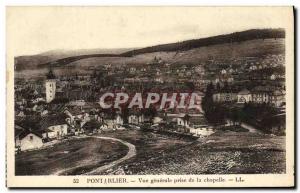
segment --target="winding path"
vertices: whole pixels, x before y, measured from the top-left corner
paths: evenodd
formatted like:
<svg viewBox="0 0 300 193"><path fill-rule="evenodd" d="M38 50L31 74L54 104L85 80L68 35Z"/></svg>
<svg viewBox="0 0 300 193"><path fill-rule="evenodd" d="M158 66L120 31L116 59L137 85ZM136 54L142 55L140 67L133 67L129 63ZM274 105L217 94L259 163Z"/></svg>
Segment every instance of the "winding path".
<svg viewBox="0 0 300 193"><path fill-rule="evenodd" d="M120 142L127 146L128 146L129 150L127 154L123 157L115 161L111 162L111 163L97 168L90 172L84 174L87 175L93 175L99 173L108 169L114 166L119 164L124 161L131 158L132 157L136 155L136 149L134 145L125 141L119 139L107 137L102 137L94 136L97 138L105 139L109 139L111 140Z"/></svg>
<svg viewBox="0 0 300 193"><path fill-rule="evenodd" d="M242 121L241 126L242 127L249 130L249 132L254 133L258 133L262 134L262 132L254 127L246 123L243 123Z"/></svg>
<svg viewBox="0 0 300 193"><path fill-rule="evenodd" d="M121 143L127 146L129 150L128 150L127 154L123 157L108 164L103 166L98 167L87 173L82 174L85 175L92 175L97 174L115 166L126 160L131 158L136 155L136 149L134 145L120 139L108 137L94 136L89 136L93 138L98 138L100 139L116 141ZM82 167L83 166L74 166L76 167L69 168L62 170L58 171L51 175L63 175L63 173L64 173L71 170Z"/></svg>
<svg viewBox="0 0 300 193"><path fill-rule="evenodd" d="M240 125L241 127L246 129L249 130L250 133L257 133L262 134L263 132L250 125L246 123L242 122ZM226 119L226 125L229 126L231 125L231 121L228 119Z"/></svg>

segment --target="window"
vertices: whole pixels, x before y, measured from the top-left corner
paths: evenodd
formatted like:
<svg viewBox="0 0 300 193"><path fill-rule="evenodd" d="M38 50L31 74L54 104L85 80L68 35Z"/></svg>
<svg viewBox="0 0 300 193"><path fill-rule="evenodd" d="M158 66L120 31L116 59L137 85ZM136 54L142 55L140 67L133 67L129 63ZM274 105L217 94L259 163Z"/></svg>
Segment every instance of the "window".
<svg viewBox="0 0 300 193"><path fill-rule="evenodd" d="M228 101L230 101L230 96L228 95L227 94L225 100Z"/></svg>
<svg viewBox="0 0 300 193"><path fill-rule="evenodd" d="M239 101L241 102L245 102L247 100L243 97L240 97Z"/></svg>
<svg viewBox="0 0 300 193"><path fill-rule="evenodd" d="M31 142L33 140L33 136L31 134L30 139Z"/></svg>

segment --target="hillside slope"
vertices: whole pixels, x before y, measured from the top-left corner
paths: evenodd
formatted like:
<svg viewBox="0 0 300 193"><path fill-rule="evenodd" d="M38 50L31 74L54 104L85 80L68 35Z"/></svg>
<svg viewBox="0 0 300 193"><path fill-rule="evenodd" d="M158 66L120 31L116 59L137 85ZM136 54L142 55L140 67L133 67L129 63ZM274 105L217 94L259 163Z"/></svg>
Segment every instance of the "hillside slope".
<svg viewBox="0 0 300 193"><path fill-rule="evenodd" d="M237 32L229 34L215 36L204 38L184 41L176 43L165 44L148 47L134 50L123 53L122 56L132 56L140 54L150 53L164 51L181 51L188 50L196 48L209 46L230 43L242 42L245 41L259 39L281 38L285 38L285 31L282 29L253 29L244 31L240 32Z"/></svg>
<svg viewBox="0 0 300 193"><path fill-rule="evenodd" d="M57 67L67 65L74 62L96 57L101 58L100 61L106 60L111 61L108 56L117 57L112 60L117 62L122 57L133 57L131 58L124 58L125 61L121 62L143 62L146 60L139 60L138 55L142 55L142 58L147 58L147 55L172 52L179 53L186 51L198 49L204 49L216 46L220 46L220 49L216 48L216 50L207 50L213 54L221 55L221 52L228 54L229 53L233 57L240 54L239 50L232 48L233 50L226 49L226 45L232 46L233 45L254 40L279 39L285 38L285 31L282 29L254 29L250 30L229 34L191 40L175 43L165 44L139 49L134 49L130 51L125 51L126 49L122 50L126 52L121 53L122 49L108 50L104 50L99 49L99 53L97 53L97 49L86 51L83 50L66 52L62 51L50 51L42 54L31 56L21 56L15 58L16 71L24 70L42 68L53 66ZM176 54L170 57L167 53L167 58L173 57L172 62L177 61ZM204 58L205 53L203 52L197 57ZM268 52L268 47L266 51L260 49L261 53ZM254 51L250 50L251 54L255 54ZM205 55L208 56L209 52Z"/></svg>
<svg viewBox="0 0 300 193"><path fill-rule="evenodd" d="M66 63L82 58L86 58L91 56L96 56L101 57L107 55L118 55L122 53L126 52L132 49L128 48L123 48L125 49L92 49L70 50L54 50L35 55L21 56L15 57L15 63L17 72L18 71L27 69L31 69L42 68L49 65L60 63L63 65L64 61L69 61ZM66 59L68 60L63 60Z"/></svg>
<svg viewBox="0 0 300 193"><path fill-rule="evenodd" d="M131 57L95 57L87 58L75 61L62 66L57 66L53 69L57 75L71 75L77 73L92 73L93 69L99 69L103 68L103 65L109 63L113 65L123 64L132 65L144 65L153 61L154 57L160 58L166 62L170 63L172 65L181 64L179 65L190 64L198 64L205 61L210 58L226 60L227 59L235 59L241 57L245 57L254 56L259 57L270 54L284 54L285 50L285 39L279 38L281 39L259 39L233 43L229 43L217 45L208 46L184 51L168 52L157 52L151 53L141 54ZM17 71L16 76L34 77L39 76L43 76L49 70L46 66L42 68L27 70Z"/></svg>
<svg viewBox="0 0 300 193"><path fill-rule="evenodd" d="M253 40L236 43L216 45L198 48L193 49L184 51L168 52L158 52L142 54L131 57L108 57L96 58L98 57L84 59L73 62L66 65L66 66L71 67L79 67L83 68L100 66L109 63L114 65L123 64L136 64L136 65L149 63L156 57L160 58L166 62L173 64L197 64L210 58L219 59L229 59L241 57L256 56L258 57L269 54L280 54L284 53L284 39L267 39L263 40L259 39L260 40Z"/></svg>

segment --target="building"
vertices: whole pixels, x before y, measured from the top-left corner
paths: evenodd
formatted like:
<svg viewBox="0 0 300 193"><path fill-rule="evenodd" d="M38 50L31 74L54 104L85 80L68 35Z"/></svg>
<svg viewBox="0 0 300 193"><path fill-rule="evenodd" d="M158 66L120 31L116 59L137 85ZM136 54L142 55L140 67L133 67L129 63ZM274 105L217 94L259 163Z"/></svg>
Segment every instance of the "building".
<svg viewBox="0 0 300 193"><path fill-rule="evenodd" d="M221 74L227 74L227 71L224 69L222 69L221 72Z"/></svg>
<svg viewBox="0 0 300 193"><path fill-rule="evenodd" d="M99 117L102 125L101 127L106 127L108 129L122 129L124 121L120 113L119 112L109 111L111 110L105 112L101 112Z"/></svg>
<svg viewBox="0 0 300 193"><path fill-rule="evenodd" d="M237 93L232 92L228 91L221 91L217 93L214 93L213 96L213 101L216 102L233 102L237 101Z"/></svg>
<svg viewBox="0 0 300 193"><path fill-rule="evenodd" d="M118 125L123 125L123 119L119 113L118 112L115 118L115 123Z"/></svg>
<svg viewBox="0 0 300 193"><path fill-rule="evenodd" d="M208 127L207 125L205 125L195 128L190 128L190 133L191 133L196 136L208 136L214 133L214 130L213 129Z"/></svg>
<svg viewBox="0 0 300 193"><path fill-rule="evenodd" d="M26 117L26 115L25 115L23 110L18 111L17 109L15 112L15 113L17 117Z"/></svg>
<svg viewBox="0 0 300 193"><path fill-rule="evenodd" d="M129 70L130 73L135 73L136 72L136 68L134 67L130 67Z"/></svg>
<svg viewBox="0 0 300 193"><path fill-rule="evenodd" d="M252 91L252 102L257 103L268 103L269 101L269 97L271 92L272 92L270 88L261 86L259 86L255 87Z"/></svg>
<svg viewBox="0 0 300 193"><path fill-rule="evenodd" d="M40 102L44 102L46 100L44 98L40 97L34 99L33 98L31 102L35 104Z"/></svg>
<svg viewBox="0 0 300 193"><path fill-rule="evenodd" d="M42 147L43 145L43 141L41 132L37 131L32 131L29 129L25 129L17 125L15 127L15 145L18 150L23 151L37 149Z"/></svg>
<svg viewBox="0 0 300 193"><path fill-rule="evenodd" d="M187 114L183 115L185 116L178 116L177 119L177 124L178 126L189 127L189 122L190 116Z"/></svg>
<svg viewBox="0 0 300 193"><path fill-rule="evenodd" d="M78 122L80 122L80 126L81 126L86 122L90 120L90 118L89 113L85 111L83 106L69 106L63 110L64 114L68 117L66 117L66 122L71 125L74 125L76 120ZM97 117L96 118L97 120Z"/></svg>
<svg viewBox="0 0 300 193"><path fill-rule="evenodd" d="M241 91L237 94L237 103L244 103L252 101L252 96L250 91L246 89L245 89Z"/></svg>
<svg viewBox="0 0 300 193"><path fill-rule="evenodd" d="M270 80L276 80L276 76L277 75L273 74L270 76Z"/></svg>
<svg viewBox="0 0 300 193"><path fill-rule="evenodd" d="M268 103L269 101L269 94L265 92L254 92L256 93L252 93L252 102L257 103Z"/></svg>
<svg viewBox="0 0 300 193"><path fill-rule="evenodd" d="M128 116L128 122L129 124L133 124L137 125L144 122L144 115L140 113L135 113Z"/></svg>
<svg viewBox="0 0 300 193"><path fill-rule="evenodd" d="M54 100L56 91L56 78L53 73L51 68L48 74L47 73L47 78L45 83L46 91L46 102L49 103L53 100Z"/></svg>
<svg viewBox="0 0 300 193"><path fill-rule="evenodd" d="M41 130L47 131L42 134L43 138L48 139L60 139L67 135L68 133L68 125L66 121L67 116L66 118L65 114L60 114L56 115L52 115L46 116L40 121L40 124Z"/></svg>
<svg viewBox="0 0 300 193"><path fill-rule="evenodd" d="M195 67L195 72L199 74L204 75L205 74L205 70L203 66L201 65L197 65L199 66Z"/></svg>
<svg viewBox="0 0 300 193"><path fill-rule="evenodd" d="M270 94L269 101L272 104L276 107L280 107L285 104L285 97L284 93L280 90L276 90L274 91Z"/></svg>
<svg viewBox="0 0 300 193"><path fill-rule="evenodd" d="M162 77L159 76L155 78L154 81L160 83L164 83L164 81Z"/></svg>
<svg viewBox="0 0 300 193"><path fill-rule="evenodd" d="M252 70L250 71L257 70L257 66L253 65L252 66L251 65L249 69Z"/></svg>
<svg viewBox="0 0 300 193"><path fill-rule="evenodd" d="M281 107L285 102L285 95L282 90L277 89L275 88L263 86L256 86L252 91L252 102L257 103L269 103L276 107Z"/></svg>

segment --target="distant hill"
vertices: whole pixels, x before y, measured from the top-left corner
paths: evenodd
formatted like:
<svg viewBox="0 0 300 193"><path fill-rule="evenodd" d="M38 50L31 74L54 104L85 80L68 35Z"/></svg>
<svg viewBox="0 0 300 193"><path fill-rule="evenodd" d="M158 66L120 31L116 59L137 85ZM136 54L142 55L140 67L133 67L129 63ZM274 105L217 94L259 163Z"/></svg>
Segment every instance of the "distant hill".
<svg viewBox="0 0 300 193"><path fill-rule="evenodd" d="M94 56L98 57L118 55L133 49L131 48L121 48L119 49L91 49L69 50L53 50L45 52L35 55L21 56L15 57L15 62L16 70L34 69L44 67L49 65L50 64L54 64L63 63L60 65L62 65L68 61L69 62L83 58Z"/></svg>
<svg viewBox="0 0 300 193"><path fill-rule="evenodd" d="M21 56L15 58L16 71L44 68L51 66L56 67L71 66L75 64L81 63L88 66L87 61L92 62L94 66L105 62L118 63L125 63L129 62L134 63L141 63L148 62L156 55L161 55L164 60L174 63L181 61L185 63L190 62L194 63L197 60L207 59L207 56L220 57L224 54L226 58L228 54L233 57L237 57L241 55L252 55L282 52L284 51L284 42L282 43L279 39L285 38L285 31L282 29L254 29L245 31L199 39L189 40L176 43L164 44L138 49L133 49L128 52L128 49L110 50L82 50L65 52L67 51L52 51L32 56ZM251 47L242 42L250 42ZM273 39L273 41L263 41L268 39ZM96 64L92 61L101 61Z"/></svg>
<svg viewBox="0 0 300 193"><path fill-rule="evenodd" d="M282 29L254 29L250 30L223 35L220 35L211 37L185 41L176 43L166 44L148 47L140 49L132 50L128 52L121 54L123 56L130 56L147 53L167 51L176 51L189 50L195 48L227 43L240 42L250 40L258 39L279 38L285 38L285 31Z"/></svg>
<svg viewBox="0 0 300 193"><path fill-rule="evenodd" d="M69 50L62 50L64 49L58 50L53 50L41 53L38 55L44 55L59 56L63 56L67 57L79 55L85 55L102 54L120 54L131 50L135 48L116 48L108 49L100 48L96 48L94 49L87 49Z"/></svg>
<svg viewBox="0 0 300 193"><path fill-rule="evenodd" d="M92 66L92 69L101 68L103 65L108 63L114 65L122 64L139 65L152 64L154 57L159 58L166 62L172 64L170 65L176 64L180 65L197 64L203 63L210 59L221 60L226 60L237 59L241 57L262 57L269 54L283 54L285 50L283 38L271 39L261 39L249 40L241 42L229 43L206 46L196 48L187 50L175 51L164 51L148 53L140 54L130 57L95 57L87 58L75 61L65 65L66 68L73 69L87 69Z"/></svg>

